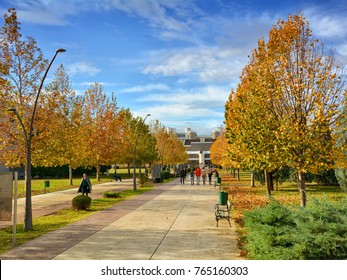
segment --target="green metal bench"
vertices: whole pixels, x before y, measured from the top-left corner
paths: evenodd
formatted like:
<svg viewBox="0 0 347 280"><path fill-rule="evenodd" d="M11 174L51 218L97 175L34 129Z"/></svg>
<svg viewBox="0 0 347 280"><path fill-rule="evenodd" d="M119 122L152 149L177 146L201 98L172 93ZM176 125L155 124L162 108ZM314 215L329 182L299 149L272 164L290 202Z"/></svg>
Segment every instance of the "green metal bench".
<svg viewBox="0 0 347 280"><path fill-rule="evenodd" d="M218 223L220 219L224 219L228 220L229 225L231 228L231 221L230 223L231 215L231 209L232 205L228 199L227 204L223 205L224 204L216 204L215 207L215 218L217 223L217 227L218 227Z"/></svg>

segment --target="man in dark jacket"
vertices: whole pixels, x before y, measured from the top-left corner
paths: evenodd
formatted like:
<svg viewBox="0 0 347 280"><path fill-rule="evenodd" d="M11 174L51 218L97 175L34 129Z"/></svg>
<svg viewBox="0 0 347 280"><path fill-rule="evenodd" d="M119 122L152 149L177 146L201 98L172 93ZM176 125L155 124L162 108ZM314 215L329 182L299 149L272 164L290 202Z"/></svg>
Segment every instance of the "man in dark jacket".
<svg viewBox="0 0 347 280"><path fill-rule="evenodd" d="M184 182L186 177L186 172L185 168L182 168L180 172L180 180L181 184L182 184L186 183Z"/></svg>

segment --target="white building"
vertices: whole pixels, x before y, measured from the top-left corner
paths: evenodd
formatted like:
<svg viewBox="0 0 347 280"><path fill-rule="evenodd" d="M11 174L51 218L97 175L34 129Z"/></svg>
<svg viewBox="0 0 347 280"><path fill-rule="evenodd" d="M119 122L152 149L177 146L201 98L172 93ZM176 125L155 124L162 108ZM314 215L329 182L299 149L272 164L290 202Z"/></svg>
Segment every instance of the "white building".
<svg viewBox="0 0 347 280"><path fill-rule="evenodd" d="M211 164L210 151L211 146L218 137L220 135L220 131L213 131L211 137L198 137L197 133L191 130L191 128L186 128L184 133L176 133L177 137L181 139L187 152L189 159L188 165L193 166L193 165L203 167Z"/></svg>

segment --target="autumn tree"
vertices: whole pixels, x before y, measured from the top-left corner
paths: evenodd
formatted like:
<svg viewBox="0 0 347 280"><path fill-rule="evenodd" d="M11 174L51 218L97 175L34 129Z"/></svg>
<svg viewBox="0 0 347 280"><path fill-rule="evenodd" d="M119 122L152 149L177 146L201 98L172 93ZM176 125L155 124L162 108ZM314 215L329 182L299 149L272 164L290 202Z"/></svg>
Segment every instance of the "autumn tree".
<svg viewBox="0 0 347 280"><path fill-rule="evenodd" d="M16 121L12 122L8 122L9 118L7 108L16 108L17 113L22 119L24 127L29 131L30 119L32 115L32 111L40 81L41 74L47 66L47 60L44 60L41 50L37 46L36 42L32 37L22 38L20 24L17 19L16 9L9 9L7 14L4 15L4 25L1 29L0 54L1 102L2 107L0 112L1 116L1 136L2 143L0 156L3 163L8 166L18 166L25 163L25 143L21 125Z"/></svg>
<svg viewBox="0 0 347 280"><path fill-rule="evenodd" d="M306 172L316 173L324 169L329 169L334 166L336 156L335 135L336 121L339 117L340 113L339 107L343 99L343 69L334 56L333 52L327 52L323 44L313 37L308 22L301 14L288 17L288 21L279 20L270 32L268 42L259 39L258 48L254 53L250 64L244 73L242 81L232 102L235 106L227 107L237 110L225 113L234 117L241 117L244 129L231 124L233 118L228 118L232 133L249 130L256 134L242 134L236 138L245 145L246 150L254 152L258 149L262 153L256 153L254 158L248 157L258 163L264 157L264 164L274 168L286 165L296 169L298 174L298 183L302 206L306 206L306 190L304 176ZM269 141L261 141L262 138Z"/></svg>
<svg viewBox="0 0 347 280"><path fill-rule="evenodd" d="M227 155L227 141L224 135L219 135L215 142L211 145L210 152L211 162L216 165L225 166L224 163L224 159Z"/></svg>
<svg viewBox="0 0 347 280"><path fill-rule="evenodd" d="M110 165L114 159L115 155L118 151L116 143L121 136L119 133L119 122L117 116L117 106L115 97L107 98L106 94L103 92L103 88L99 83L95 83L89 87L84 96L82 106L82 114L81 127L76 131L81 142L81 146L78 159L85 166L95 166L97 171L96 178L100 181L99 170L100 165Z"/></svg>
<svg viewBox="0 0 347 280"><path fill-rule="evenodd" d="M80 133L75 133L81 129L82 107L82 98L76 95L71 85L70 79L62 64L56 71L54 79L46 88L42 95L41 100L42 107L39 111L38 118L40 118L40 123L44 124L39 130L37 138L39 140L35 148L37 151L34 161L41 166L56 166L69 165L69 181L71 186L73 184L72 177L72 169L81 166L80 157L81 143L83 142L79 138Z"/></svg>
<svg viewBox="0 0 347 280"><path fill-rule="evenodd" d="M226 104L226 112L225 116L226 128L226 137L228 138L230 158L235 162L239 163L239 167L246 167L252 170L264 170L266 181L267 192L270 196L273 188L270 180L271 172L280 166L286 157L277 140L272 133L277 130L279 120L276 116L269 114L268 110L271 105L270 101L264 92L266 91L265 85L272 84L272 77L265 71L267 70L263 65L266 60L266 55L264 45L260 40L257 51L256 49L250 58L250 62L244 69L236 92L232 91Z"/></svg>
<svg viewBox="0 0 347 280"><path fill-rule="evenodd" d="M188 156L183 144L173 132L169 131L162 125L157 121L152 125L152 132L155 136L157 145L158 157L158 162L161 166L174 164L185 163L188 161Z"/></svg>
<svg viewBox="0 0 347 280"><path fill-rule="evenodd" d="M41 73L47 68L48 62L44 59L41 51L37 46L36 41L31 37L22 38L20 31L20 24L17 19L16 9L10 9L4 16L4 25L0 31L1 35L0 46L0 66L1 98L0 105L3 106L0 111L1 117L0 140L0 159L6 166L18 166L25 163L26 199L24 229L28 231L32 230L31 182L31 151L32 141L35 131L33 124L35 113L37 99L36 99L40 86L42 86ZM12 110L18 117L19 121L15 120L9 121L9 117L6 115L8 108L13 108Z"/></svg>
<svg viewBox="0 0 347 280"><path fill-rule="evenodd" d="M122 112L123 124L123 140L124 145L121 158L127 163L128 167L128 172L130 175L130 165L132 161L133 170L133 190L136 191L136 175L137 177L136 170L139 166L140 175L141 173L141 167L143 163L147 163L151 164L157 157L156 144L156 140L154 136L150 133L149 126L145 122L146 118L151 115L148 114L144 119L139 116L135 118L129 109L125 110L123 108Z"/></svg>
<svg viewBox="0 0 347 280"><path fill-rule="evenodd" d="M287 22L279 21L277 26L270 30L268 46L269 57L271 66L269 70L273 74L276 85L267 92L273 103L271 113L280 117L281 121L279 129L275 135L287 147L289 154L287 161L289 166L296 168L298 175L298 182L301 198L301 205L306 206L306 190L304 176L306 172L316 173L322 170L328 170L334 166L336 157L335 135L336 121L339 117L339 107L343 100L343 68L336 59L332 52L327 52L323 44L313 37L307 20L301 15L289 16Z"/></svg>

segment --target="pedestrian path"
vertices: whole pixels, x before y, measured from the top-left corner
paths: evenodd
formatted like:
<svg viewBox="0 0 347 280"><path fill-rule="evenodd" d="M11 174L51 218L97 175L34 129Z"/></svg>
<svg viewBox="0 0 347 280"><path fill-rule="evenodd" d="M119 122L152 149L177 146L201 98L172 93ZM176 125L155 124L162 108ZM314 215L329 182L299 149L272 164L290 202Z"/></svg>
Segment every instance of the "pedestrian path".
<svg viewBox="0 0 347 280"><path fill-rule="evenodd" d="M71 202L73 198L77 195L77 188L67 190L32 196L32 217L35 218L42 216L48 215L61 210L71 207ZM132 188L132 179L123 179L122 182L110 182L101 184L97 184L93 185L93 190L90 195L92 199L94 199L102 197L103 193L109 191L121 191ZM17 201L17 220L19 223L24 221L25 211L25 198L19 198ZM14 223L11 221L0 221L0 229L10 226Z"/></svg>
<svg viewBox="0 0 347 280"><path fill-rule="evenodd" d="M116 260L163 260L222 259L226 260L235 259L240 259L234 223L230 228L227 221L220 221L217 228L214 213L214 206L218 201L218 191L209 185L182 185L176 180L168 184L159 185L153 190L124 201L104 211L99 212L89 217L26 243L0 255L0 259L45 259L68 260L105 260L109 259Z"/></svg>

